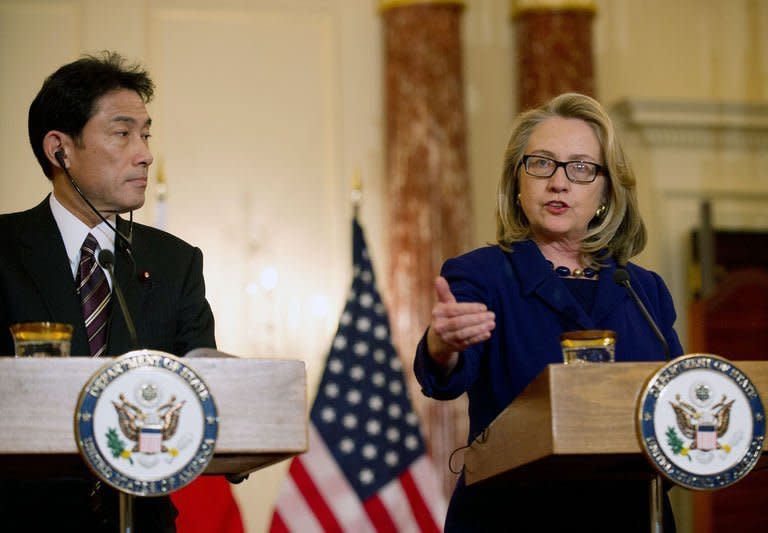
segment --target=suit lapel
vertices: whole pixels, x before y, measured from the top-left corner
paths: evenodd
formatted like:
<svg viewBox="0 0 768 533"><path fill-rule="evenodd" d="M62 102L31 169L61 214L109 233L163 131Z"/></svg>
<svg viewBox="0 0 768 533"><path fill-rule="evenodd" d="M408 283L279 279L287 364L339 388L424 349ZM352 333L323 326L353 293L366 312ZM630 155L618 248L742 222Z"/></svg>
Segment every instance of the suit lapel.
<svg viewBox="0 0 768 533"><path fill-rule="evenodd" d="M45 305L49 320L71 324L75 329L72 340L71 353L75 355L87 355L89 351L85 329L81 312L81 308L68 258L60 232L51 212L47 196L44 201L31 210L19 235L20 250L22 263L37 287L41 298Z"/></svg>

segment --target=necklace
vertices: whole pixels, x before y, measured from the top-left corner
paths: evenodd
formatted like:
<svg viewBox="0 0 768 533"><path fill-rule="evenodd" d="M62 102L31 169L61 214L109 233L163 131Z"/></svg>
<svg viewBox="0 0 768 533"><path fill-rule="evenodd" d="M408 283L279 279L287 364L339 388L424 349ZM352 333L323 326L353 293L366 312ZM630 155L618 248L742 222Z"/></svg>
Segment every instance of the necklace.
<svg viewBox="0 0 768 533"><path fill-rule="evenodd" d="M592 279L597 275L597 271L589 267L583 269L579 268L575 268L572 272L568 267L560 266L555 267L551 261L547 260L547 262L554 270L559 277L568 278L583 278Z"/></svg>

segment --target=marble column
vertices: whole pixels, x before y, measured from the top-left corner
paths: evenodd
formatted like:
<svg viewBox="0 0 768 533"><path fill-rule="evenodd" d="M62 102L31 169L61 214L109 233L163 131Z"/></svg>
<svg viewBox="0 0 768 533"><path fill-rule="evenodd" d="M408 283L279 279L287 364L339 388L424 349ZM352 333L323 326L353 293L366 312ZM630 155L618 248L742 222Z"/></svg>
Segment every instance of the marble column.
<svg viewBox="0 0 768 533"><path fill-rule="evenodd" d="M421 419L428 447L441 477L446 494L451 491L456 478L447 468L451 451L465 444L467 432L466 398L448 403L425 399L413 377L412 362L416 346L429 322L434 298L434 281L444 260L467 250L471 243L473 221L468 174L462 62L461 23L464 1L380 1L384 33L386 100L385 109L386 131L386 186L388 198L388 232L390 249L388 302L395 344L403 360L413 403Z"/></svg>
<svg viewBox="0 0 768 533"><path fill-rule="evenodd" d="M594 0L512 0L512 13L514 21L517 53L518 109L522 110L534 107L563 92L579 92L595 97L595 88L592 45L592 22L596 9Z"/></svg>

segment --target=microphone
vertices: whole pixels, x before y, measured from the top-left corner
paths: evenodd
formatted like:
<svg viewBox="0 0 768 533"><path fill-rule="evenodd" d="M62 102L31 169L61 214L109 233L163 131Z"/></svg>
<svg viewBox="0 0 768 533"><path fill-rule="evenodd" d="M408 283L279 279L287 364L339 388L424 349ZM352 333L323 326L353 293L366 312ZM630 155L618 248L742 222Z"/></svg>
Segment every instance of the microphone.
<svg viewBox="0 0 768 533"><path fill-rule="evenodd" d="M109 274L115 294L129 332L130 338L134 349L139 349L136 332L133 321L130 314L121 289L114 275L114 266L115 258L113 253L110 250L104 249L99 252L97 260L100 266L104 268Z"/></svg>
<svg viewBox="0 0 768 533"><path fill-rule="evenodd" d="M629 274L625 268L617 268L614 273L613 278L615 283L625 287L637 305L645 319L662 345L665 353L666 361L670 361L670 352L669 345L645 306L642 302L630 283L630 279Z"/></svg>
<svg viewBox="0 0 768 533"><path fill-rule="evenodd" d="M64 154L63 150L57 150L54 154L55 159L57 160L65 174L69 179L75 190L88 206L115 234L121 249L125 250L129 257L135 269L135 261L133 257L132 250L133 210L130 211L130 219L128 237L122 233L103 216L87 198L78 185L69 171L65 163Z"/></svg>

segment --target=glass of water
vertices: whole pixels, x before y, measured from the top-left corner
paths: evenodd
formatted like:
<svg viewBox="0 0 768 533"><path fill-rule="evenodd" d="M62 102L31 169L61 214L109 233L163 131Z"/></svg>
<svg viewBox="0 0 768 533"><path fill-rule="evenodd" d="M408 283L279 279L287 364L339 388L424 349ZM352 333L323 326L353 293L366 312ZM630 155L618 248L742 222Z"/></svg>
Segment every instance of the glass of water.
<svg viewBox="0 0 768 533"><path fill-rule="evenodd" d="M49 322L26 322L12 325L10 328L14 341L16 357L69 357L73 327L69 324Z"/></svg>
<svg viewBox="0 0 768 533"><path fill-rule="evenodd" d="M616 333L611 330L576 330L562 333L560 338L564 364L598 363L603 362L615 362Z"/></svg>

